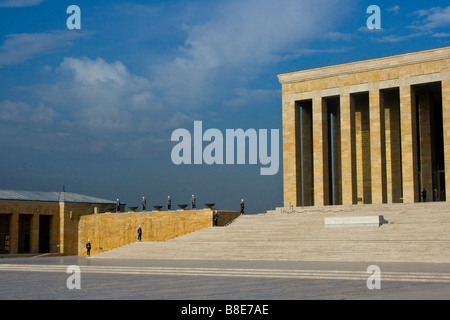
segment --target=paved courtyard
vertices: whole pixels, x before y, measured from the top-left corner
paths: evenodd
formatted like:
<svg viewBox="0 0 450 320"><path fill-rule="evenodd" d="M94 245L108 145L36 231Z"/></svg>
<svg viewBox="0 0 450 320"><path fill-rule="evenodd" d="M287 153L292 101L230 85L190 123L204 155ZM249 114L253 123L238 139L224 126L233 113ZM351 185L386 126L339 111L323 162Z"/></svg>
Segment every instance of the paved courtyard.
<svg viewBox="0 0 450 320"><path fill-rule="evenodd" d="M130 300L182 300L188 302L192 300L216 300L220 301L235 300L254 300L259 301L280 300L341 299L450 299L450 264L373 263L259 261L161 260L102 259L79 257L48 257L46 258L8 258L0 259L0 299L6 300L29 299L94 299L107 300L111 299ZM69 289L67 283L74 273L68 273L68 266L79 266L79 281L80 289ZM371 264L379 267L379 281L380 289L368 289L368 281L374 284L373 278L376 273L366 271Z"/></svg>

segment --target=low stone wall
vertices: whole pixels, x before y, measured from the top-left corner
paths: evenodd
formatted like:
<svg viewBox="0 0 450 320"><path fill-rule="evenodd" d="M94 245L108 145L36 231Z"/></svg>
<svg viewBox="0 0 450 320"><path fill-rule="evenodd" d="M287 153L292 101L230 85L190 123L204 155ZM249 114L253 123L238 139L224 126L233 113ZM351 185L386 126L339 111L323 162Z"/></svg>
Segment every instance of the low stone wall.
<svg viewBox="0 0 450 320"><path fill-rule="evenodd" d="M164 241L206 228L213 226L213 210L207 209L200 210L153 211L149 212L110 213L89 215L80 217L78 232L78 255L86 255L86 243L89 238L91 245L91 255L93 255L129 244L137 241L137 230L139 225L141 225L142 231L142 241ZM229 223L239 215L235 212L225 212L218 210L220 216Z"/></svg>

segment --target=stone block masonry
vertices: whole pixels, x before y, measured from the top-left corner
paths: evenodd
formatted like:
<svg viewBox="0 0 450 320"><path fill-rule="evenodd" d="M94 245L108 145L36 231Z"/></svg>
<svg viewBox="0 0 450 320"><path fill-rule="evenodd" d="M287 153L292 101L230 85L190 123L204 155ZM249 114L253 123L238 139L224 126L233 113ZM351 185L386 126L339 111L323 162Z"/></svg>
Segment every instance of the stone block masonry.
<svg viewBox="0 0 450 320"><path fill-rule="evenodd" d="M78 255L86 255L86 243L89 239L91 243L91 255L95 255L99 253L127 245L137 241L137 231L139 224L142 227L142 242L153 241L164 241L181 236L213 226L213 214L214 210L206 209L200 210L153 211L149 212L109 213L84 216L80 218L78 229ZM218 210L221 225L227 224L241 214L239 212L225 211Z"/></svg>
<svg viewBox="0 0 450 320"><path fill-rule="evenodd" d="M361 204L406 203L438 201L450 201L450 154L450 46L435 49L282 74L278 75L282 89L284 207Z"/></svg>

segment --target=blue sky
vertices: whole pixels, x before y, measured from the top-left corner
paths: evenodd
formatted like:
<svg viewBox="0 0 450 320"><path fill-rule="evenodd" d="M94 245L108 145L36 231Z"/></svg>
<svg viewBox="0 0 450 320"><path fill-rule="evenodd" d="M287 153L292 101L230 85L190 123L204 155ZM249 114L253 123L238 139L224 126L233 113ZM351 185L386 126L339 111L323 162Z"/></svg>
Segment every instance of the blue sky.
<svg viewBox="0 0 450 320"><path fill-rule="evenodd" d="M171 133L177 128L185 128L192 132L194 120L202 121L204 129L216 128L225 133L225 129L279 129L281 134L281 90L276 74L450 45L450 1L403 1L313 0L166 1L2 0L0 6L0 189L59 191L64 184L69 191L111 199L119 198L130 206L139 204L142 196L146 197L149 205L164 205L169 194L175 204L188 203L192 194L196 195L198 204L213 202L221 209L238 210L240 199L244 197L249 213L259 212L282 205L282 161L278 175L260 176L260 165L173 165L170 152L176 143L171 141ZM369 30L366 26L368 6L375 4L381 8L381 30ZM68 30L66 9L73 4L81 8L81 30Z"/></svg>

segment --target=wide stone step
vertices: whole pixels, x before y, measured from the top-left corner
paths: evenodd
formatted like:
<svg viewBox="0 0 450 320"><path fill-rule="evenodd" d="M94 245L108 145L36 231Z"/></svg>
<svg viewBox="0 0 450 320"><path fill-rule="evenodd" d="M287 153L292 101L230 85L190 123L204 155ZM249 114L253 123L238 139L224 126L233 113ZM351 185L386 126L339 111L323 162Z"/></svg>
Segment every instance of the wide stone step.
<svg viewBox="0 0 450 320"><path fill-rule="evenodd" d="M352 206L311 208L300 213L285 214L275 213L255 215L243 215L226 227L209 228L164 242L146 242L138 243L99 254L98 258L140 258L163 259L259 260L331 261L445 262L450 263L450 205L443 203L429 203L414 205ZM380 226L324 226L325 217L360 216L369 215L381 215L389 222Z"/></svg>

